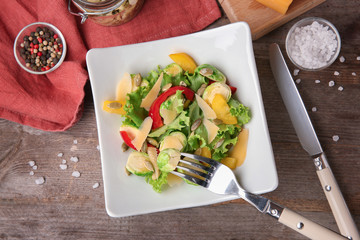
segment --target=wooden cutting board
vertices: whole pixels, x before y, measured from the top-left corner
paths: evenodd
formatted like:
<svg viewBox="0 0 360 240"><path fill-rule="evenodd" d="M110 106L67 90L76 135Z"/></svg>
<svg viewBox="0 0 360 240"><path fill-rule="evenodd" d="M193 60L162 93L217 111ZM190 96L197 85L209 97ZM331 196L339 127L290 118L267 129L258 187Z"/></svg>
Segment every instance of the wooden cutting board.
<svg viewBox="0 0 360 240"><path fill-rule="evenodd" d="M218 0L224 10L226 14L231 22L246 21L249 25L251 30L253 41L261 37L280 26L320 4L327 0L293 0L293 1L285 15L283 15L259 3L254 0Z"/></svg>

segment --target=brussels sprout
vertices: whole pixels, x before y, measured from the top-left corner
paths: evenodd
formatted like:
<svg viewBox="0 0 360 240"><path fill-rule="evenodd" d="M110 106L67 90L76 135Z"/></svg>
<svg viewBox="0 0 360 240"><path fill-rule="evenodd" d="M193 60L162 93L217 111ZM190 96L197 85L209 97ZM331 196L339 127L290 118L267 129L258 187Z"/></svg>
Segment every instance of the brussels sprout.
<svg viewBox="0 0 360 240"><path fill-rule="evenodd" d="M182 151L185 147L187 143L187 139L185 135L181 132L177 131L171 133L163 139L163 140L160 144L160 146L159 150L161 151L168 148L176 149L180 151Z"/></svg>
<svg viewBox="0 0 360 240"><path fill-rule="evenodd" d="M211 104L216 94L220 94L221 95L225 98L227 102L230 100L231 96L231 90L229 86L227 84L219 82L215 82L207 87L204 92L202 98L209 104Z"/></svg>
<svg viewBox="0 0 360 240"><path fill-rule="evenodd" d="M163 172L169 172L174 171L177 165L180 160L180 151L176 149L171 148L167 148L159 153L157 160L157 162L159 169Z"/></svg>
<svg viewBox="0 0 360 240"><path fill-rule="evenodd" d="M176 111L176 113L179 113L183 111L184 99L184 97L181 93L181 91L177 91L176 94L175 94L171 96L161 104L160 109L168 109L166 110ZM161 116L161 111L160 114ZM162 117L164 117L163 115Z"/></svg>
<svg viewBox="0 0 360 240"><path fill-rule="evenodd" d="M225 75L213 66L208 64L202 64L195 69L195 72L197 72L205 77L217 82L226 82L226 78Z"/></svg>
<svg viewBox="0 0 360 240"><path fill-rule="evenodd" d="M168 65L164 68L164 70L163 71L168 75L173 77L180 74L182 75L183 74L183 70L180 65L176 64L177 63L173 63Z"/></svg>
<svg viewBox="0 0 360 240"><path fill-rule="evenodd" d="M134 174L139 176L143 176L152 175L154 171L154 168L150 161L150 160L149 156L145 153L139 152L132 152L129 156L126 165L126 169L130 172Z"/></svg>

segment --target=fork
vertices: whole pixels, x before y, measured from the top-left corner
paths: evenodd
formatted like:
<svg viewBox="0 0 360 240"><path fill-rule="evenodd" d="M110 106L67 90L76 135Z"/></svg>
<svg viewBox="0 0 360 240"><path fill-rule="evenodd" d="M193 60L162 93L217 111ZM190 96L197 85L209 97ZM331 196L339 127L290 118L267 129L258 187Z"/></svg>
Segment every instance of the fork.
<svg viewBox="0 0 360 240"><path fill-rule="evenodd" d="M206 188L210 191L219 194L236 195L242 198L253 206L262 213L269 215L283 224L305 236L312 239L325 239L329 240L336 239L349 239L333 231L307 219L291 210L283 207L276 203L262 196L253 194L241 188L232 170L226 166L212 159L188 153L181 153L181 159L175 170L171 172L171 173L198 185Z"/></svg>

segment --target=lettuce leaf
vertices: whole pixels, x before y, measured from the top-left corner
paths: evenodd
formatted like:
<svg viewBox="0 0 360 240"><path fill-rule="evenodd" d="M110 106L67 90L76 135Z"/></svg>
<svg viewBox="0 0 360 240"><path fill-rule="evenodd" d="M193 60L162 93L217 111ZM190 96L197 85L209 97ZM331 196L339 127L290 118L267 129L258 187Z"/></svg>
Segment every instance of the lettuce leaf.
<svg viewBox="0 0 360 240"><path fill-rule="evenodd" d="M159 137L164 134L170 134L170 132L176 130L180 131L184 128L189 125L190 121L190 119L187 115L187 112L183 111L182 113L178 115L176 119L171 123L167 125L165 125L159 128L152 132L147 136L152 137Z"/></svg>
<svg viewBox="0 0 360 240"><path fill-rule="evenodd" d="M148 115L148 110L147 112L144 108L140 107L141 102L143 98L143 88L140 87L137 91L132 92L128 94L127 95L128 98L124 107L125 112L126 110L126 114L125 118L133 122L137 128L139 128L143 121Z"/></svg>
<svg viewBox="0 0 360 240"><path fill-rule="evenodd" d="M249 122L251 118L251 114L249 109L250 108L246 107L238 101L232 98L231 98L228 103L228 104L230 107L230 114L238 118L238 124L242 126L243 125Z"/></svg>
<svg viewBox="0 0 360 240"><path fill-rule="evenodd" d="M145 178L146 182L152 185L154 191L160 193L162 192L162 189L165 184L167 184L167 179L168 173L162 172L161 173L158 179L154 180L153 178L152 180L152 175L146 176Z"/></svg>
<svg viewBox="0 0 360 240"><path fill-rule="evenodd" d="M190 87L195 93L199 89L202 84L208 84L208 80L203 76L196 72L192 75L187 72L184 74L188 77L190 84L189 88Z"/></svg>
<svg viewBox="0 0 360 240"><path fill-rule="evenodd" d="M175 110L178 114L182 112L184 108L183 97L182 93L183 91L178 90L175 94L171 96L161 104L160 109ZM160 114L163 117L161 114L161 111Z"/></svg>

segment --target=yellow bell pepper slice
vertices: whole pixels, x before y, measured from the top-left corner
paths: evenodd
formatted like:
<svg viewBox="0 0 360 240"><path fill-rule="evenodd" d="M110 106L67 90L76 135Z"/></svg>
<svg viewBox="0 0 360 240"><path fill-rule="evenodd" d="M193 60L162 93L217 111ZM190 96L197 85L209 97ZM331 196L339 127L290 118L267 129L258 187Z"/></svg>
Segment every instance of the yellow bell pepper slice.
<svg viewBox="0 0 360 240"><path fill-rule="evenodd" d="M189 73L193 74L195 69L196 69L197 65L193 58L187 54L185 53L176 53L174 54L170 54L169 57L176 63L181 66L182 69L189 72Z"/></svg>
<svg viewBox="0 0 360 240"><path fill-rule="evenodd" d="M105 100L103 104L103 110L107 112L112 113L118 114L125 115L126 113L124 109L124 106L126 101L115 101Z"/></svg>
<svg viewBox="0 0 360 240"><path fill-rule="evenodd" d="M211 106L214 111L216 114L217 118L223 121L223 123L228 124L238 124L237 119L236 117L231 115L230 110L230 108L225 98L220 94L216 94L212 101Z"/></svg>

